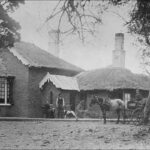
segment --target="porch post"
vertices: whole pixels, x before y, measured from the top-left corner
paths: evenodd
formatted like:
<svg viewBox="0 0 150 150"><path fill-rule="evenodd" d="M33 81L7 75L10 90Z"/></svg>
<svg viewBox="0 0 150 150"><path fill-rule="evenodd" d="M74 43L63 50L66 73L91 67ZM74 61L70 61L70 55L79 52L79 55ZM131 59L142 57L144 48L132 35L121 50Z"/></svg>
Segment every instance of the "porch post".
<svg viewBox="0 0 150 150"><path fill-rule="evenodd" d="M123 100L125 103L125 97L124 88L122 93L123 95Z"/></svg>
<svg viewBox="0 0 150 150"><path fill-rule="evenodd" d="M124 124L127 117L126 114L127 103L125 99L125 93L124 88L122 94L123 92L123 100L125 105L124 106L124 114L123 118L124 122Z"/></svg>

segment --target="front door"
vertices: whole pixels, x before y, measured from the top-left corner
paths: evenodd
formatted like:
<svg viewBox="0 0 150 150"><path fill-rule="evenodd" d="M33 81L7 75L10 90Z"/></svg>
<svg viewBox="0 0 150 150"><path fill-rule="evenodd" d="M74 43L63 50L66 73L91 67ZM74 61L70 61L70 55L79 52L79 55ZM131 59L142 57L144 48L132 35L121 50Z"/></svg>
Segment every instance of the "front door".
<svg viewBox="0 0 150 150"><path fill-rule="evenodd" d="M71 91L70 94L70 106L71 110L75 111L75 102L76 92L75 91Z"/></svg>

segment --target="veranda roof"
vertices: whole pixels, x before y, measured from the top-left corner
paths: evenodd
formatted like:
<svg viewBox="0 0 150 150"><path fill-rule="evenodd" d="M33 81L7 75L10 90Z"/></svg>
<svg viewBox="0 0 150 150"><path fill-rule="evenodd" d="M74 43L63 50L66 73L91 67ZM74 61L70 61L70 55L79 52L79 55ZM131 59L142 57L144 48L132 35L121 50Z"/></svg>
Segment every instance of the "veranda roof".
<svg viewBox="0 0 150 150"><path fill-rule="evenodd" d="M43 78L39 84L39 88L40 88L42 89L44 84L47 82L51 82L57 87L55 88L59 88L65 90L74 90L79 91L79 89L77 81L75 77L71 77L59 75L53 75L49 73L48 72L44 78Z"/></svg>
<svg viewBox="0 0 150 150"><path fill-rule="evenodd" d="M150 90L150 79L148 76L137 74L132 73L130 70L122 68L108 67L106 68L93 70L91 71L86 71L81 73L76 76L77 78L80 90L109 90L111 91L115 89L135 89Z"/></svg>

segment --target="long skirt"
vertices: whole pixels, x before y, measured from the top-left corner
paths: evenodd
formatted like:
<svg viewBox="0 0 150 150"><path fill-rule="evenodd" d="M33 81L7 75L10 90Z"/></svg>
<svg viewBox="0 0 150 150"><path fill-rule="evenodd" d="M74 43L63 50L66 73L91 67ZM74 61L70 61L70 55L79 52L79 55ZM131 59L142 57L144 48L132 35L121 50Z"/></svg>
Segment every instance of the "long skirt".
<svg viewBox="0 0 150 150"><path fill-rule="evenodd" d="M64 118L64 108L62 107L58 107L57 110L58 115L56 116L59 118Z"/></svg>

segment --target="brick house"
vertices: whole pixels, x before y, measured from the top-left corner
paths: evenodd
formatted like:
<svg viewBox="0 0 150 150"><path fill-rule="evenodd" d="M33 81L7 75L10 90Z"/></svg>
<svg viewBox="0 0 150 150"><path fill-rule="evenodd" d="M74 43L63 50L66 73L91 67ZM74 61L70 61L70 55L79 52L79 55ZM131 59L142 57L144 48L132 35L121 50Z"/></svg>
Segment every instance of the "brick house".
<svg viewBox="0 0 150 150"><path fill-rule="evenodd" d="M39 88L39 84L44 77L45 77L48 72L52 75L62 75L66 77L66 78L71 77L77 74L82 71L82 69L71 64L50 54L36 46L32 44L24 42L20 42L15 44L13 48L7 49L0 49L0 60L1 64L0 69L0 116L17 117L42 117L42 110L41 105L45 102L43 93L41 89ZM55 93L54 100L56 96L62 90L67 93L67 89L57 89L55 85L51 82L53 90L47 93L46 97L51 96L53 91ZM71 91L77 93L77 90L69 90Z"/></svg>

